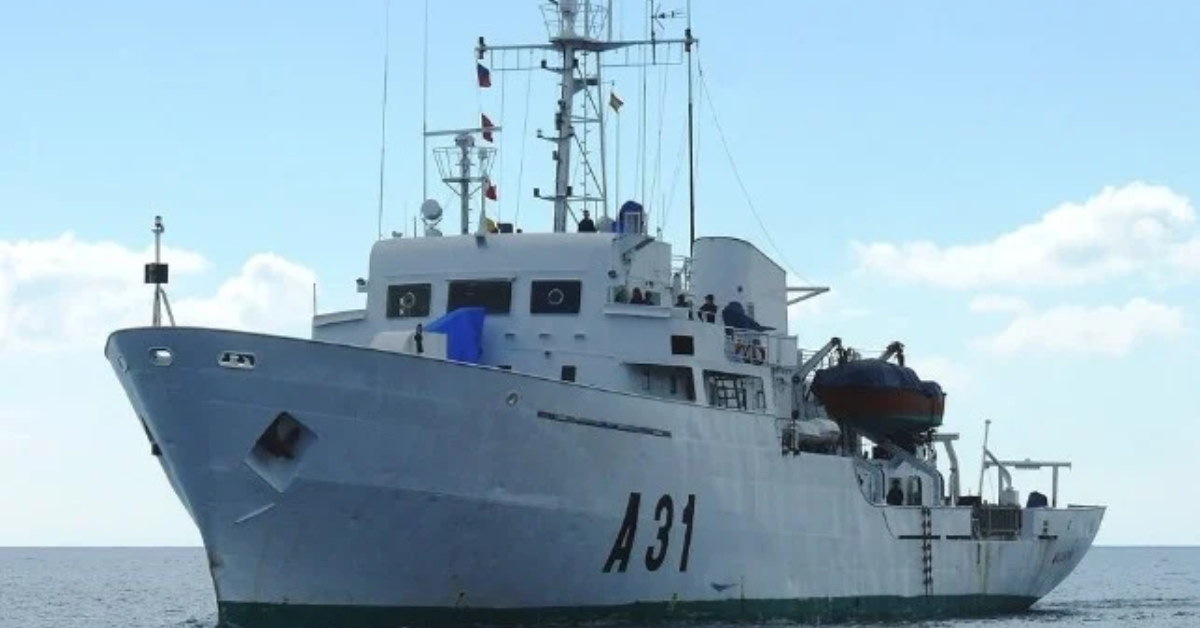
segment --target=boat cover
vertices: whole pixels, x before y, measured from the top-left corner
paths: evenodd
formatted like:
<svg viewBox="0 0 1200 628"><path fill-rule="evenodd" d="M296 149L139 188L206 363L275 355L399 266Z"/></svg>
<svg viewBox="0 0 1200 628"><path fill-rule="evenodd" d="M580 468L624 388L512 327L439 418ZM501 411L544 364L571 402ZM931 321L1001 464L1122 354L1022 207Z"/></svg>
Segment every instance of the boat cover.
<svg viewBox="0 0 1200 628"><path fill-rule="evenodd" d="M737 329L746 329L756 331L765 331L772 330L775 328L761 325L747 314L739 301L732 301L722 309L722 318L725 326Z"/></svg>
<svg viewBox="0 0 1200 628"><path fill-rule="evenodd" d="M876 358L870 358L850 361L835 367L819 370L814 374L813 388L863 387L880 388L893 388L917 391L929 397L940 397L944 394L939 384L933 381L922 381L913 369Z"/></svg>
<svg viewBox="0 0 1200 628"><path fill-rule="evenodd" d="M486 310L482 307L462 307L452 311L425 326L424 331L446 334L447 340L446 358L452 360L471 363L480 363L482 348L482 331Z"/></svg>

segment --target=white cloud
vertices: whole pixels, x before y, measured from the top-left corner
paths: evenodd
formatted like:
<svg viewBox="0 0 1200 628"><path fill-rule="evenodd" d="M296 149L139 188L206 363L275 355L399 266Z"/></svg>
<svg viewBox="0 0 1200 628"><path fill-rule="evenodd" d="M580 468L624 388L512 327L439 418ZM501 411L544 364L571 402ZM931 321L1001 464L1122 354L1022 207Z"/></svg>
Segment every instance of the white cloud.
<svg viewBox="0 0 1200 628"><path fill-rule="evenodd" d="M899 244L883 242L851 244L860 267L886 277L960 289L999 285L1028 287L1078 285L1145 272L1167 269L1200 271L1200 237L1188 237L1196 216L1190 200L1166 187L1137 182L1121 187L1108 187L1082 203L1068 202L1051 209L1036 222L1021 226L990 241L964 245L942 246L924 240Z"/></svg>
<svg viewBox="0 0 1200 628"><path fill-rule="evenodd" d="M980 313L1013 313L1020 314L1029 312L1031 308L1027 302L1020 298L996 295L982 295L972 299L968 306L970 311Z"/></svg>
<svg viewBox="0 0 1200 628"><path fill-rule="evenodd" d="M1193 272L1200 273L1200 236L1187 243L1174 248L1171 253L1171 260L1175 265Z"/></svg>
<svg viewBox="0 0 1200 628"><path fill-rule="evenodd" d="M5 276L17 283L25 283L64 280L112 280L131 276L140 281L142 265L152 259L152 247L136 251L112 242L89 243L78 240L73 233L67 232L55 239L43 240L0 241L0 268ZM208 263L199 254L163 246L163 258L171 263L173 271L189 273L207 269Z"/></svg>
<svg viewBox="0 0 1200 628"><path fill-rule="evenodd" d="M270 253L254 255L244 264L239 274L221 285L215 296L207 298L194 298L181 301L176 308L177 323L297 335L305 335L310 328L312 309L312 286L316 278L309 269Z"/></svg>
<svg viewBox="0 0 1200 628"><path fill-rule="evenodd" d="M1104 354L1118 356L1128 353L1137 343L1153 338L1172 339L1185 333L1183 312L1180 308L1172 307L1135 297L1122 307L1106 306L1092 308L1077 306L1058 306L1044 311L1021 314L997 335L977 341L977 346L993 353L1007 355L1026 350Z"/></svg>
<svg viewBox="0 0 1200 628"><path fill-rule="evenodd" d="M835 289L830 291L811 297L788 307L789 314L793 317L811 317L824 315L830 313L834 307L843 301L842 294ZM791 298L798 295L787 295Z"/></svg>
<svg viewBox="0 0 1200 628"><path fill-rule="evenodd" d="M149 324L153 292L142 282L142 266L153 256L150 249L138 251L112 242L85 242L68 233L53 239L30 241L0 241L0 352L17 349L29 351L98 350L107 334L118 328ZM269 253L253 256L236 276L226 281L212 297L169 296L182 299L173 303L178 325L222 326L278 333L300 333L308 327L313 272ZM172 276L201 273L211 265L197 252L163 247L163 259L170 264Z"/></svg>

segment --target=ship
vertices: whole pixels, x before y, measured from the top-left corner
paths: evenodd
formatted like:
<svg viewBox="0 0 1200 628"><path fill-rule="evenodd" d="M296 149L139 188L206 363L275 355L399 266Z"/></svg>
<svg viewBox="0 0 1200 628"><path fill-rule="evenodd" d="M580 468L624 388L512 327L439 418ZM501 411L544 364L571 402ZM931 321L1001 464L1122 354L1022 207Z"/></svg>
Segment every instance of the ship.
<svg viewBox="0 0 1200 628"><path fill-rule="evenodd" d="M954 434L943 430L946 392L905 365L905 347L897 341L877 356L838 338L806 350L789 330L789 308L829 288L788 285L786 269L748 239L695 235L695 192L688 194L692 231L681 254L649 227L653 203L615 197L603 186L578 184L581 126L604 124L600 58L616 54L615 67L643 58L687 67L690 141L694 37L689 23L682 36L614 41L601 3L559 0L544 7L548 41L528 46L476 45L479 85L506 71L551 71L560 83L555 105L553 190L535 193L553 207L553 230L539 233L489 217L485 203L496 195L486 167L495 160L487 138L507 130L489 122L424 136L453 142L435 150L443 180L459 193L459 233L442 234L443 207L431 198L420 207L424 233L379 238L370 246L367 275L356 281L362 309L314 314L309 338L176 324L165 291L169 268L158 255L144 270L156 300L151 325L111 332L103 351L166 478L202 537L222 627L542 625L597 620L821 621L972 616L1025 611L1067 578L1089 551L1106 507L1059 503L1057 475L1066 462L999 459L983 444L979 493L963 495ZM1022 504L1011 470L1052 468L1055 484L1049 497L1033 490ZM982 500L984 471L995 468L1000 481L995 500ZM585 228L567 228L584 208L597 218Z"/></svg>

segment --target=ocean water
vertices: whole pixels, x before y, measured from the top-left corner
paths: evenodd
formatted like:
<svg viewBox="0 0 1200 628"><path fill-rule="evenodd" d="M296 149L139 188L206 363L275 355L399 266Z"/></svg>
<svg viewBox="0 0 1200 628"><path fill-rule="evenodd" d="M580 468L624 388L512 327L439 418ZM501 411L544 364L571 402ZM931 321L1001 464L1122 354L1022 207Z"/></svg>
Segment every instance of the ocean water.
<svg viewBox="0 0 1200 628"><path fill-rule="evenodd" d="M217 614L202 548L0 548L0 628L214 628ZM988 619L910 623L908 627L1036 628L1040 626L1104 628L1134 626L1141 628L1200 628L1200 548L1099 548L1093 549L1069 579L1027 613Z"/></svg>

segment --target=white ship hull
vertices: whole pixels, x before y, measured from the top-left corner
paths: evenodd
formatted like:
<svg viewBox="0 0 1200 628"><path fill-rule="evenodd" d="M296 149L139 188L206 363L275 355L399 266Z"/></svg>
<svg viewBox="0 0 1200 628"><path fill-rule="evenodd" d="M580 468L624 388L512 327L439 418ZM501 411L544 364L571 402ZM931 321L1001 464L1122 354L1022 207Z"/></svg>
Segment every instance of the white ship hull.
<svg viewBox="0 0 1200 628"><path fill-rule="evenodd" d="M1027 608L1068 576L1090 547L1105 511L1099 507L1023 509L1020 536L1009 541L977 538L969 507L885 507L869 503L858 486L854 459L830 455L782 455L773 417L626 394L484 367L349 346L226 331L179 328L121 330L110 338L105 352L161 454L164 471L197 525L207 546L222 624L241 626L391 625L532 622L598 617L635 618L694 616L812 619L876 616L966 615ZM257 439L282 411L307 429L293 459L266 464L253 453ZM228 351L254 355L254 369L222 367L217 359ZM149 353L157 346L170 349L170 365L154 365Z"/></svg>

